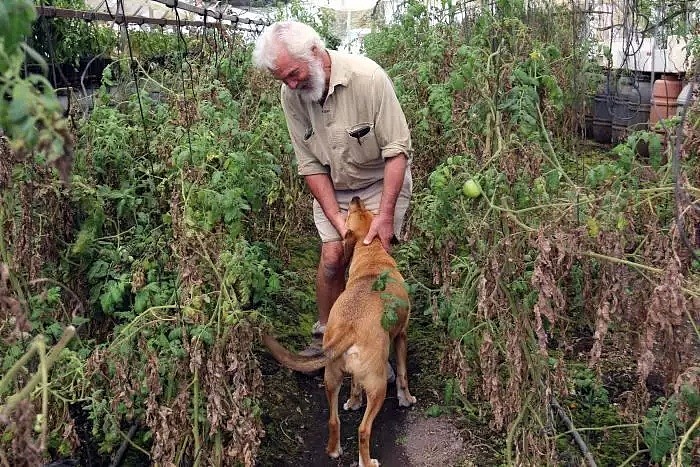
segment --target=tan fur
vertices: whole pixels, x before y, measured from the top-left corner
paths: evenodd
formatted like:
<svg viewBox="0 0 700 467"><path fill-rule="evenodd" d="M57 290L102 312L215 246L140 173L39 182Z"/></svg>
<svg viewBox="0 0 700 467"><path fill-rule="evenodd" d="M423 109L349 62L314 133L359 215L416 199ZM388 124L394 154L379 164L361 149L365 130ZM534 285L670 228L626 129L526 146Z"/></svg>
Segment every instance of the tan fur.
<svg viewBox="0 0 700 467"><path fill-rule="evenodd" d="M269 335L263 336L263 341L273 356L283 365L297 371L308 372L325 367L324 380L330 411L327 453L334 458L341 454L338 409L338 396L344 373L352 374L352 384L350 397L344 405L345 409L357 410L362 406L362 390L367 395L367 407L359 429L359 466L380 465L369 454L370 439L373 421L380 409L386 394L386 366L389 355L390 343L394 342L397 364L396 379L397 395L400 406L410 406L417 401L409 392L406 368L406 334L409 318L409 307L397 309L398 322L387 332L380 324L385 305L382 294L391 294L408 305L408 295L395 261L384 249L378 237L369 245L362 244L373 218L372 212L366 210L362 202L356 197L351 202L346 225L348 232L344 240L346 257L352 255L346 287L331 309L323 343L324 355L319 357L305 357L290 352ZM373 285L384 271L390 276L384 291L372 291Z"/></svg>

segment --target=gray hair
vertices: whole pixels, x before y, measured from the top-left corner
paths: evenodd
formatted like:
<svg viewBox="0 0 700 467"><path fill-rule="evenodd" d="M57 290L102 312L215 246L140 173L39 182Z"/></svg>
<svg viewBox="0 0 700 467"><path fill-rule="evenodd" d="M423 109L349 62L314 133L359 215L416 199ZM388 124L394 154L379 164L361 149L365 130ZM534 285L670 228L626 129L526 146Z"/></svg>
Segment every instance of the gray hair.
<svg viewBox="0 0 700 467"><path fill-rule="evenodd" d="M311 27L303 23L295 21L279 21L266 28L256 42L253 54L253 62L256 67L266 69L271 71L275 69L275 63L282 47L294 58L310 61L312 57L312 48L317 47L320 51L325 50L325 44L317 32Z"/></svg>

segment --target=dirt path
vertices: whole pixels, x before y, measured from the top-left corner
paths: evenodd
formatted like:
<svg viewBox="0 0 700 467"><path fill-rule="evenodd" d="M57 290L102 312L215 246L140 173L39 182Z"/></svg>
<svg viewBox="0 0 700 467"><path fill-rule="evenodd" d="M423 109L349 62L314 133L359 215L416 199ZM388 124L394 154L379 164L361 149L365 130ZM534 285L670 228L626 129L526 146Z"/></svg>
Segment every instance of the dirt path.
<svg viewBox="0 0 700 467"><path fill-rule="evenodd" d="M315 466L344 467L357 466L357 429L364 412L364 407L354 412L340 410L342 456L336 460L330 459L325 452L327 437L327 404L321 375L312 377L280 370L288 379L287 389L296 384L298 390L288 393L294 400L287 398L286 403L296 407L278 420L268 422L269 435L276 437L273 442L288 445L287 455L283 452L278 452L261 461L260 465ZM463 442L456 427L445 418L429 418L424 415L425 408L420 402L412 409L399 408L394 384L390 384L385 402L374 423L370 453L385 467L441 465L446 467L458 465L463 451ZM350 379L346 378L340 396L341 406L348 396ZM269 438L266 451L278 451L277 446L270 446ZM276 372L269 377L274 380L281 375ZM282 405L277 407L283 411Z"/></svg>

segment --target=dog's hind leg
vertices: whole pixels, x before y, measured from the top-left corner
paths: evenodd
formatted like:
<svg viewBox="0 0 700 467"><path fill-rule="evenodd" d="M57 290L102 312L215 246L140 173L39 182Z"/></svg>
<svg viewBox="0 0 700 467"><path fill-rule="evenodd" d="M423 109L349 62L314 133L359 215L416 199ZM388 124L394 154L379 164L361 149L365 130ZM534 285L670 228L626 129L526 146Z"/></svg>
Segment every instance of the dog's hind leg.
<svg viewBox="0 0 700 467"><path fill-rule="evenodd" d="M340 422L338 414L338 399L343 377L342 371L336 362L332 362L325 367L324 380L325 388L329 409L329 417L328 428L329 436L326 451L329 456L333 458L339 457L342 453L342 448L340 444Z"/></svg>
<svg viewBox="0 0 700 467"><path fill-rule="evenodd" d="M353 376L351 381L351 385L350 396L343 406L345 410L358 410L362 405L362 387L355 376Z"/></svg>
<svg viewBox="0 0 700 467"><path fill-rule="evenodd" d="M397 377L396 381L397 395L400 407L408 407L416 403L416 398L410 394L409 390L407 374L407 335L405 330L403 330L398 333L394 339L394 344L397 362Z"/></svg>
<svg viewBox="0 0 700 467"><path fill-rule="evenodd" d="M373 422L383 403L386 395L386 374L379 378L373 378L373 381L365 381L366 386L365 390L367 395L367 406L362 420L358 430L359 442L359 467L370 467L379 466L378 460L370 458L370 441Z"/></svg>

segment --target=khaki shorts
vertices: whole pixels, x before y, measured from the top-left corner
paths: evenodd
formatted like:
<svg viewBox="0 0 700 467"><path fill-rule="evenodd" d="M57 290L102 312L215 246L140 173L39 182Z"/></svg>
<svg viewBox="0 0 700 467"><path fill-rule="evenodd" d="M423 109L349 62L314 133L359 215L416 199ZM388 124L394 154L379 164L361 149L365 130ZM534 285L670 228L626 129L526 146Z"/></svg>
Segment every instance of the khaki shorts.
<svg viewBox="0 0 700 467"><path fill-rule="evenodd" d="M381 180L365 188L357 190L336 190L335 192L337 201L341 210L345 213L347 213L350 201L354 196L358 196L365 204L366 208L374 213L378 213L383 189L383 180ZM396 202L394 217L394 233L397 239L401 238L400 236L402 229L405 216L409 205L412 192L412 179L410 168L407 168L403 185ZM314 198L313 207L314 221L321 239L323 243L338 241L342 240L338 232L325 215L319 203Z"/></svg>

